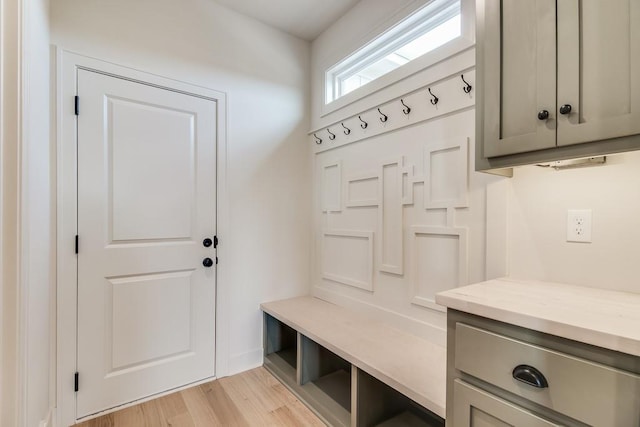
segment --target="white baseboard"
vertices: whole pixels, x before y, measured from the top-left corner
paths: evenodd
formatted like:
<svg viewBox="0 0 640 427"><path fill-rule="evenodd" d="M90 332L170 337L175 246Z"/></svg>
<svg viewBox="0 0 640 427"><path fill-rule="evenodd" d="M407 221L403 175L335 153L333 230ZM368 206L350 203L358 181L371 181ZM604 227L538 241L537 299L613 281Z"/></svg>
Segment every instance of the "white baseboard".
<svg viewBox="0 0 640 427"><path fill-rule="evenodd" d="M323 288L316 285L313 290L313 296L332 303L338 305L345 307L376 318L397 328L425 339L437 345L446 347L446 329L408 316L385 308L360 301Z"/></svg>
<svg viewBox="0 0 640 427"><path fill-rule="evenodd" d="M40 427L56 427L55 419L56 421L55 412L55 407L51 407L48 412L46 417L44 419L40 421L39 426Z"/></svg>
<svg viewBox="0 0 640 427"><path fill-rule="evenodd" d="M263 349L259 348L241 354L231 355L229 359L228 370L228 374L232 375L252 369L263 365Z"/></svg>

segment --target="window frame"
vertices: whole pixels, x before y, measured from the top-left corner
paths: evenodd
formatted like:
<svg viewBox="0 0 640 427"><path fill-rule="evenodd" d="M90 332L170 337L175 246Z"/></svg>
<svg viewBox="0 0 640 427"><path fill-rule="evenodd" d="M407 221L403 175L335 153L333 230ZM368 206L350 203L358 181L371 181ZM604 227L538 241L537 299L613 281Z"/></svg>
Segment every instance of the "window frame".
<svg viewBox="0 0 640 427"><path fill-rule="evenodd" d="M424 22L424 15L427 9L433 8L437 11L445 9L450 5L446 3L437 5L432 0L403 19L381 32L334 64L324 69L323 76L322 118L329 114L385 88L418 72L428 68L454 55L475 45L475 13L474 0L460 0L460 35L444 44L340 97L334 98L340 83L339 77L353 69L361 69L393 52L404 44L424 34L419 31L426 26L432 29L453 16L439 17L435 16ZM327 102L330 97L334 100Z"/></svg>

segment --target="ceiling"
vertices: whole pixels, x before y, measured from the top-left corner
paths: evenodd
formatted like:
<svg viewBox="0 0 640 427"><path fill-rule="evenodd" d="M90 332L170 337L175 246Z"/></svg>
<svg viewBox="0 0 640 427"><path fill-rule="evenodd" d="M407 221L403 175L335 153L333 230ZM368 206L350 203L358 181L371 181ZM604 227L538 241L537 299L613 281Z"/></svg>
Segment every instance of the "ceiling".
<svg viewBox="0 0 640 427"><path fill-rule="evenodd" d="M313 40L360 0L215 0L219 3L242 14L252 17L264 23L306 40Z"/></svg>

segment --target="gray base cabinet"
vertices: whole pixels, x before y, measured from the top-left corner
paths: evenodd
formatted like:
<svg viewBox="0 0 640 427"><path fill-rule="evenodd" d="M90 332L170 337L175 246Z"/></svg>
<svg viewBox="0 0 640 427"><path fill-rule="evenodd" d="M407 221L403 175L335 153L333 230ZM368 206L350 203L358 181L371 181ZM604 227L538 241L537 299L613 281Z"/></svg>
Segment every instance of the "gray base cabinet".
<svg viewBox="0 0 640 427"><path fill-rule="evenodd" d="M272 316L264 312L264 366L328 425L333 426L374 427L444 427L444 420L382 382Z"/></svg>
<svg viewBox="0 0 640 427"><path fill-rule="evenodd" d="M636 357L576 342L449 309L448 317L447 427L484 426L488 427L511 426L535 427L540 426L587 426L619 427L640 426L640 359Z"/></svg>

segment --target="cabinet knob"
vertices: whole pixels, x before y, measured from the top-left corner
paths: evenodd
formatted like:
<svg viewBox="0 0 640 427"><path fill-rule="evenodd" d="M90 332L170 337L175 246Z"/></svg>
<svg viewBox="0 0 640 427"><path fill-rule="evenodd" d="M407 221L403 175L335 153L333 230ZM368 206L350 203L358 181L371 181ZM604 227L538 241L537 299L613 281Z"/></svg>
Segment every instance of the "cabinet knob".
<svg viewBox="0 0 640 427"><path fill-rule="evenodd" d="M213 266L213 260L210 258L205 258L203 261L203 266L208 268Z"/></svg>
<svg viewBox="0 0 640 427"><path fill-rule="evenodd" d="M569 104L565 104L561 106L559 110L560 114L565 115L569 114L572 110L572 106Z"/></svg>
<svg viewBox="0 0 640 427"><path fill-rule="evenodd" d="M539 388L548 388L548 383L546 379L542 373L534 367L527 365L519 365L514 368L512 374L514 379L534 387Z"/></svg>
<svg viewBox="0 0 640 427"><path fill-rule="evenodd" d="M540 111L539 111L537 116L539 120L543 121L548 119L549 117L549 111L547 110L542 110Z"/></svg>

